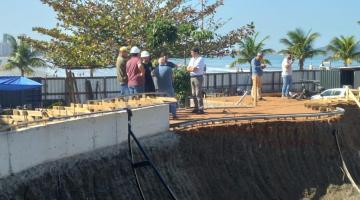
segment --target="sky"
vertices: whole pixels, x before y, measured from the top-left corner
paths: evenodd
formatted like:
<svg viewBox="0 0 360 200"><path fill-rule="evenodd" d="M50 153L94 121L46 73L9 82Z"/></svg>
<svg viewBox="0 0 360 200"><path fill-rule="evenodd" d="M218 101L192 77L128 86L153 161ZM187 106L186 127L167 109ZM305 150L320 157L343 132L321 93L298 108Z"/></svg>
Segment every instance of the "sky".
<svg viewBox="0 0 360 200"><path fill-rule="evenodd" d="M268 47L278 50L282 49L283 45L279 43L280 38L285 37L287 32L299 27L306 31L310 30L320 33L321 36L315 45L318 47L325 47L333 37L343 35L354 35L360 40L360 27L357 23L360 19L359 9L360 5L360 0L224 0L224 5L218 11L216 17L226 19L232 19L219 31L224 33L248 23L254 22L256 27L256 31L260 32L260 37L270 36L270 39L266 42ZM42 4L40 0L0 0L0 34L7 33L15 35L25 34L38 39L44 37L36 33L32 32L32 27L40 26L50 28L55 26L57 22L55 13L48 7Z"/></svg>

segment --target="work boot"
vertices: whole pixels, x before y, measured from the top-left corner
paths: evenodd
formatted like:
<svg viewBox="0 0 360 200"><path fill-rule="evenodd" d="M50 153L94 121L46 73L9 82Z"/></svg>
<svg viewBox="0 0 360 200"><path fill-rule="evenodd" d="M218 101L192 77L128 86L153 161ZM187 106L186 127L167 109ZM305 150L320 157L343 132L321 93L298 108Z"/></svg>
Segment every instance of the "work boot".
<svg viewBox="0 0 360 200"><path fill-rule="evenodd" d="M204 114L204 111L202 110L198 110L197 114Z"/></svg>
<svg viewBox="0 0 360 200"><path fill-rule="evenodd" d="M193 113L198 113L199 110L198 109L194 109L190 112Z"/></svg>

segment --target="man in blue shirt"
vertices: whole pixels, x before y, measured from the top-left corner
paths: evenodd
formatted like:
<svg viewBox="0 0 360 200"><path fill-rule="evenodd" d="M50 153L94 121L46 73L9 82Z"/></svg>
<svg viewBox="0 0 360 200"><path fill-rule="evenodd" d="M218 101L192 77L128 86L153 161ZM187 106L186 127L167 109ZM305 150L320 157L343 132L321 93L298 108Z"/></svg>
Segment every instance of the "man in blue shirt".
<svg viewBox="0 0 360 200"><path fill-rule="evenodd" d="M262 81L263 69L267 67L265 66L267 65L263 64L263 57L264 57L263 53L258 53L256 57L251 61L252 67L252 89L251 94L253 99L260 100L264 100L261 95L262 83ZM254 95L257 94L256 96Z"/></svg>
<svg viewBox="0 0 360 200"><path fill-rule="evenodd" d="M173 77L172 79L173 74L172 67L168 66L164 58L162 56L159 60L159 65L158 67L154 69L154 75L155 75L157 79L158 91L161 92L165 93L170 97L175 97L175 94L173 84ZM170 106L170 110L169 110L172 114L173 119L177 118L176 113L176 103L170 103L169 106Z"/></svg>

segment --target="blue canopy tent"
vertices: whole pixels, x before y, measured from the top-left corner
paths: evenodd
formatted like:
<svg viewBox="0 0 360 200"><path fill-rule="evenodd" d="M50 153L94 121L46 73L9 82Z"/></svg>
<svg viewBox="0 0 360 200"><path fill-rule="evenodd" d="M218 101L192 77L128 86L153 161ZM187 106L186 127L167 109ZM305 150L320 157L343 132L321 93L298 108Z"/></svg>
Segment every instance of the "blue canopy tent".
<svg viewBox="0 0 360 200"><path fill-rule="evenodd" d="M39 88L43 85L42 84L27 78L19 76L0 76L0 91L16 91L34 89Z"/></svg>
<svg viewBox="0 0 360 200"><path fill-rule="evenodd" d="M42 84L38 83L42 80L38 78L33 78L38 81L35 81L24 77L16 76L0 76L0 105L4 108L13 108L18 106L31 105L37 107L42 106L41 88Z"/></svg>

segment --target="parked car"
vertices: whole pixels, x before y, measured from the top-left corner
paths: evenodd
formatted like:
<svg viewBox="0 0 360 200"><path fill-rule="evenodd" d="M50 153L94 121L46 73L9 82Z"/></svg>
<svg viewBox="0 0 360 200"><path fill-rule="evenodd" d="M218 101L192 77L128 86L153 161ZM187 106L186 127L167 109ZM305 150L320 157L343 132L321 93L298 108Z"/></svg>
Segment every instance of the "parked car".
<svg viewBox="0 0 360 200"><path fill-rule="evenodd" d="M334 89L329 89L324 91L317 95L312 96L311 99L323 99L340 98L344 98L345 96L346 91L345 88L332 88Z"/></svg>

